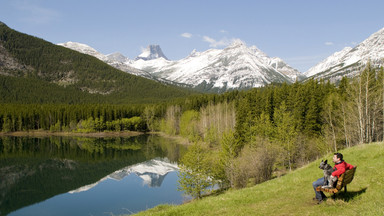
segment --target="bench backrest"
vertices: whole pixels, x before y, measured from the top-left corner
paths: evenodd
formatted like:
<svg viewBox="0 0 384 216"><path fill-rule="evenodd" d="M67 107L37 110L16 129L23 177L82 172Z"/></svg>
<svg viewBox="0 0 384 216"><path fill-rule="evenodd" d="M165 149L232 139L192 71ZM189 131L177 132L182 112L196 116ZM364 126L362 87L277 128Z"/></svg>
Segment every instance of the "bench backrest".
<svg viewBox="0 0 384 216"><path fill-rule="evenodd" d="M336 187L336 189L341 190L344 186L348 184L353 180L356 168L356 165L355 167L349 170L348 170L339 177Z"/></svg>

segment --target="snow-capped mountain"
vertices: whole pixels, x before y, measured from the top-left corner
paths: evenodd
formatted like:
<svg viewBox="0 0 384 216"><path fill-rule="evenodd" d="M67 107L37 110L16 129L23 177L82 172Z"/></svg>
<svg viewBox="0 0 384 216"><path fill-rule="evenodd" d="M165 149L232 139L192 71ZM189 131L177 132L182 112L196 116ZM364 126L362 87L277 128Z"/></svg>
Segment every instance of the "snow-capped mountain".
<svg viewBox="0 0 384 216"><path fill-rule="evenodd" d="M150 45L145 49L144 49L142 53L138 56L137 56L135 60L140 60L138 59L147 60L151 60L161 58L165 58L163 59L168 60L167 58L162 51L159 45Z"/></svg>
<svg viewBox="0 0 384 216"><path fill-rule="evenodd" d="M93 48L85 44L74 42L68 41L70 42L63 43L59 43L58 45L66 47L79 52L93 56L103 61L107 61L107 57Z"/></svg>
<svg viewBox="0 0 384 216"><path fill-rule="evenodd" d="M301 73L297 70L293 68L286 63L281 59L277 57L274 57L270 59L269 64L271 66L276 70L281 72L290 78L292 82L298 81L306 79L306 75L305 75Z"/></svg>
<svg viewBox="0 0 384 216"><path fill-rule="evenodd" d="M238 40L223 50L217 49L212 49L202 52L198 52L195 50L187 57L178 61L172 61L160 58L149 60L140 59L131 63L131 66L148 72L158 77L175 82L189 85L196 88L202 88L206 90L217 89L217 90L240 89L258 87L274 82L293 82L297 78L302 78L301 74L278 58L271 58L254 46L248 48L244 42Z"/></svg>
<svg viewBox="0 0 384 216"><path fill-rule="evenodd" d="M149 79L156 80L156 77L154 77L150 74L144 71L131 67L129 64L132 60L131 60L120 53L116 52L108 55L105 55L99 52L95 49L85 44L80 43L76 42L68 42L64 43L59 43L58 45L77 51L81 53L90 55L95 57L118 69L129 73L135 75L144 77Z"/></svg>
<svg viewBox="0 0 384 216"><path fill-rule="evenodd" d="M308 77L310 77L320 72L325 71L334 66L338 64L345 55L347 53L353 48L350 47L345 47L344 49L338 52L336 52L322 61L316 65L312 67L307 71L304 74Z"/></svg>
<svg viewBox="0 0 384 216"><path fill-rule="evenodd" d="M121 70L151 79L163 82L187 86L206 91L225 91L231 89L243 89L262 86L274 82L280 83L285 82L291 83L297 80L301 80L306 77L295 69L291 67L278 57L271 58L255 46L247 47L244 42L238 40L224 49L212 49L202 52L198 52L195 50L187 57L177 61L167 60L159 45L149 45L135 60L131 60L119 53L116 53L104 56L92 48L85 49L86 45L82 44L69 43L59 44L61 45L87 54L94 55L107 63Z"/></svg>
<svg viewBox="0 0 384 216"><path fill-rule="evenodd" d="M384 65L384 28L373 34L365 40L353 48L347 47L341 51L334 54L324 60L304 73L308 77L312 77L316 79L322 78L329 79L334 82L340 80L344 76L352 77L358 75L365 66L370 61L372 66L377 68Z"/></svg>
<svg viewBox="0 0 384 216"><path fill-rule="evenodd" d="M126 57L122 54L118 52L117 52L110 54L106 55L108 61L113 62L124 62L129 61L129 58Z"/></svg>
<svg viewBox="0 0 384 216"><path fill-rule="evenodd" d="M81 187L75 190L70 191L67 193L77 193L87 191L96 186L100 183L106 180L111 179L116 181L120 181L130 174L134 174L138 176L143 180L143 184L147 185L150 187L160 187L166 175L171 172L178 171L179 169L176 163L172 163L166 158L157 158L145 162L126 167L122 169L116 171L104 177L98 181L94 183L87 185Z"/></svg>

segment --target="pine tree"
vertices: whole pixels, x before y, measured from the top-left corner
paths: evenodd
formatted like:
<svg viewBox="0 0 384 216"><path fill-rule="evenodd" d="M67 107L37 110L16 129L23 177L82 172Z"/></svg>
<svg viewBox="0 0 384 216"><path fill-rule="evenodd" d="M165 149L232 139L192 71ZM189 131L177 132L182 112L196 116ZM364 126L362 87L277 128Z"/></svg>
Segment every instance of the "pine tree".
<svg viewBox="0 0 384 216"><path fill-rule="evenodd" d="M255 140L260 137L260 138L267 139L271 139L274 135L274 127L271 121L270 122L270 117L268 113L262 112L260 116L256 118L254 125L250 128L250 140L251 142Z"/></svg>

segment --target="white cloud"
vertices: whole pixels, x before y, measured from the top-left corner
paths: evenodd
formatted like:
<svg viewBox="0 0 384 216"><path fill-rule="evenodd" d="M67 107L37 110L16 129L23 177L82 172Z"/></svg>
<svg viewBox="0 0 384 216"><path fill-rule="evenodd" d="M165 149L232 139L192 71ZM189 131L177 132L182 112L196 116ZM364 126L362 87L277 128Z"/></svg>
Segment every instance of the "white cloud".
<svg viewBox="0 0 384 216"><path fill-rule="evenodd" d="M36 5L33 4L29 1L25 1L19 0L21 1L15 1L13 2L13 6L18 10L23 12L24 16L20 18L22 21L31 24L46 24L50 22L60 16L59 12L56 11L52 9L46 8Z"/></svg>
<svg viewBox="0 0 384 216"><path fill-rule="evenodd" d="M204 42L208 42L210 45L208 46L216 48L217 47L224 47L229 45L235 42L236 41L242 41L239 39L233 38L231 39L223 38L220 40L216 40L208 36L203 36L203 40Z"/></svg>
<svg viewBox="0 0 384 216"><path fill-rule="evenodd" d="M325 42L324 44L327 46L331 46L335 44L332 42Z"/></svg>
<svg viewBox="0 0 384 216"><path fill-rule="evenodd" d="M185 38L191 38L192 36L192 34L190 33L185 32L187 33L182 33L181 36Z"/></svg>
<svg viewBox="0 0 384 216"><path fill-rule="evenodd" d="M220 30L220 32L224 34L228 33L228 31L224 30Z"/></svg>
<svg viewBox="0 0 384 216"><path fill-rule="evenodd" d="M203 36L203 41L213 44L214 43L216 43L216 40L207 36Z"/></svg>

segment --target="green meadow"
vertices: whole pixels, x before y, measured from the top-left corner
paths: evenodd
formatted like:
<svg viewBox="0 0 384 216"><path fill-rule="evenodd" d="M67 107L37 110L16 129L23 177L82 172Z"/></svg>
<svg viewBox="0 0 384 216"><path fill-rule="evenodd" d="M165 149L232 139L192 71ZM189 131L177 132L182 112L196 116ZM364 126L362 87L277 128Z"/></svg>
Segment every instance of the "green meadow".
<svg viewBox="0 0 384 216"><path fill-rule="evenodd" d="M289 173L282 177L276 178L258 185L240 190L231 190L218 195L209 196L200 200L196 200L178 206L168 205L161 205L154 208L137 214L138 215L246 215L330 215L334 214L341 215L384 215L384 143L373 143L360 145L340 151L344 156L345 161L358 167L353 181L348 186L347 192L342 191L336 195L335 200L327 193L328 199L324 202L318 205L312 200L314 193L311 183L322 176L322 171L317 167L322 159L326 159L331 160L333 154L331 153L303 167Z"/></svg>

